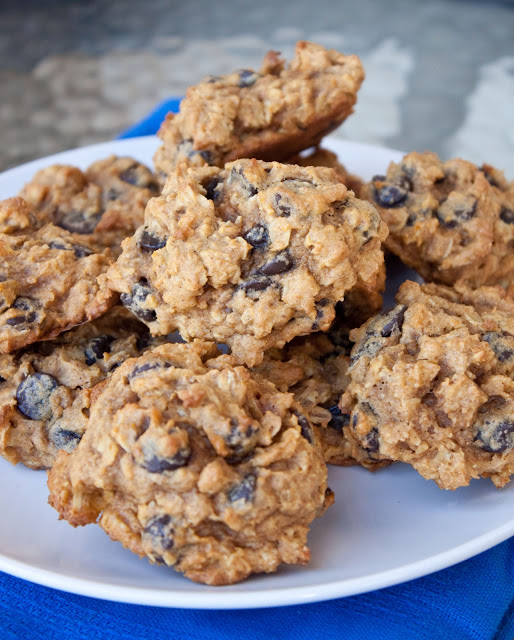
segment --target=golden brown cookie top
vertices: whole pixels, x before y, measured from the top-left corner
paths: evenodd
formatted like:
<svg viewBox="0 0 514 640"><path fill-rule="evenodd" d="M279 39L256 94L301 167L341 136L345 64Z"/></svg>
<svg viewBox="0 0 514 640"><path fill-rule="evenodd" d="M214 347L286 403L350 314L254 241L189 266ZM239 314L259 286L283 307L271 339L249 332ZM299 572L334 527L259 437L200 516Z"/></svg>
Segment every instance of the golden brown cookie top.
<svg viewBox="0 0 514 640"><path fill-rule="evenodd" d="M94 248L83 242L83 238L51 224L42 224L30 210L24 200L18 197L0 201L0 353L8 353L37 341L49 339L72 327L99 316L114 304L116 297L105 287L98 284L97 277L106 270L113 259L109 249L96 253Z"/></svg>
<svg viewBox="0 0 514 640"><path fill-rule="evenodd" d="M514 260L512 248L514 224L509 223L509 208L501 204L501 198L512 200L513 189L509 190L503 180L504 192L490 185L491 175L500 175L491 169L487 175L472 163L459 159L454 159L444 162L431 152L406 154L400 163L391 163L385 176L377 176L365 187L366 198L377 206L390 231L386 246L408 265L416 269L426 280L452 284L458 280L475 287L485 284L500 284L505 287L514 280Z"/></svg>
<svg viewBox="0 0 514 640"><path fill-rule="evenodd" d="M276 52L267 53L260 72L245 69L223 76L212 76L195 86L189 88L181 104L179 114L169 114L158 132L164 144L156 152L154 160L157 171L167 176L184 159L195 165L208 164L222 166L227 162L240 158L254 158L282 161L304 149L317 144L322 137L337 127L352 112L358 90L364 78L364 72L359 58L355 55L347 56L313 43L303 41L297 43L295 56L288 66Z"/></svg>
<svg viewBox="0 0 514 640"><path fill-rule="evenodd" d="M254 572L275 571L279 563L305 563L310 558L305 539L309 523L325 509L326 470L316 445L314 431L290 394L279 392L274 385L242 366L237 366L231 356L220 355L214 345L197 342L161 346L136 359L128 360L118 368L92 406L88 427L78 447L70 454L61 453L50 475L51 504L74 525L95 522L101 513L99 523L115 539L154 562L170 565L194 580L211 584L233 583Z"/></svg>
<svg viewBox="0 0 514 640"><path fill-rule="evenodd" d="M283 344L296 336L328 328L334 316L335 302L343 299L347 291L360 283L372 289L376 282L383 259L381 244L387 231L374 207L354 197L329 169L267 163L255 160L238 160L222 168L180 166L169 178L160 197L150 201L145 213L145 223L132 238L124 242L122 255L109 271L107 281L112 289L121 293L122 302L147 324L154 334L165 334L177 328L184 339L201 338L228 344L239 361L256 365L265 349Z"/></svg>
<svg viewBox="0 0 514 640"><path fill-rule="evenodd" d="M82 237L82 241L99 251L107 247L111 248L116 256L120 251L121 240L132 234L142 223L146 204L151 197L159 194L160 188L154 175L147 167L130 157L119 157L113 155L95 162L84 171L70 165L52 165L37 172L30 182L26 184L20 193L41 222L50 222L72 233Z"/></svg>
<svg viewBox="0 0 514 640"><path fill-rule="evenodd" d="M501 288L485 287L473 290L461 284L453 288L433 284L421 285L407 281L400 289L397 299L399 304L390 312L379 315L350 334L355 341L349 371L351 381L340 406L351 412L350 432L362 446L370 448L377 459L399 460L412 464L424 477L435 480L440 487L452 489L468 484L471 478L491 477L499 488L508 482L514 470L514 302L508 299Z"/></svg>

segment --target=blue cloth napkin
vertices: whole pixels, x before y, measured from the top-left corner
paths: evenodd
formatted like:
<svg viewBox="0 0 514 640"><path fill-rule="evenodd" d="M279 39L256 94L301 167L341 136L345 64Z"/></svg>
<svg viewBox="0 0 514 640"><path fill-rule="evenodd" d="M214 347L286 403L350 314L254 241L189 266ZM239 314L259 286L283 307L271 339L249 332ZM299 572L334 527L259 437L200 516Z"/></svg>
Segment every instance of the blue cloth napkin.
<svg viewBox="0 0 514 640"><path fill-rule="evenodd" d="M136 640L230 640L234 639L257 640L277 639L312 640L318 638L326 640L514 640L514 537L490 550L452 567L407 583L361 595L320 603L265 609L230 611L210 611L148 607L111 602L60 592L0 573L0 640L38 639L45 640ZM177 111L181 99L174 98L161 104L143 120L123 133L120 137L155 134L167 111Z"/></svg>

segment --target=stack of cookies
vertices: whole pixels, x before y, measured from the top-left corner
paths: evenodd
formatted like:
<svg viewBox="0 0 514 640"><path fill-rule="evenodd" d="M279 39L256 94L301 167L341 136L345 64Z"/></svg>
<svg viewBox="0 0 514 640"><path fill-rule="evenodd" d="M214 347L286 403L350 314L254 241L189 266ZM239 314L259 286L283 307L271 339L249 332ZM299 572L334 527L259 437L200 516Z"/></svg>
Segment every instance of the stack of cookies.
<svg viewBox="0 0 514 640"><path fill-rule="evenodd" d="M359 58L300 41L289 65L275 51L267 54L259 72L246 69L207 79L188 90L178 115L169 114L161 127L153 171L131 158L109 157L84 170L58 164L39 171L17 196L0 203L0 455L35 469L49 469L50 503L74 526L97 522L112 538L152 562L171 566L195 581L213 585L236 583L253 573L276 571L280 564L308 563L307 535L311 522L329 507L335 496L327 484L327 464L362 465L371 471L402 460L446 490L467 485L472 478L490 477L498 488L508 483L514 468L514 187L489 164L479 168L460 159L443 162L433 153L411 153L367 184L347 171L320 142L351 114L364 74ZM384 250L395 254L427 282L402 284L395 308L380 313L385 282Z"/></svg>

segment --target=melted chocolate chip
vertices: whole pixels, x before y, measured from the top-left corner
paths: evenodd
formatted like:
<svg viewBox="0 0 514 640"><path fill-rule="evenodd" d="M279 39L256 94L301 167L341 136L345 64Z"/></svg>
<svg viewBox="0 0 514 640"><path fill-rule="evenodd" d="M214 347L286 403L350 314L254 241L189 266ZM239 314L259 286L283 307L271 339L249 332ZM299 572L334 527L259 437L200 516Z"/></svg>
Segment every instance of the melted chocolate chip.
<svg viewBox="0 0 514 640"><path fill-rule="evenodd" d="M314 440L312 428L309 422L306 417L300 414L296 414L300 428L301 434L308 442L312 444Z"/></svg>
<svg viewBox="0 0 514 640"><path fill-rule="evenodd" d="M252 247L259 249L263 249L267 247L270 241L267 228L261 224L257 224L244 234L243 237Z"/></svg>
<svg viewBox="0 0 514 640"><path fill-rule="evenodd" d="M129 373L127 377L129 381L148 371L162 368L166 369L172 366L169 362L165 362L153 361L138 365Z"/></svg>
<svg viewBox="0 0 514 640"><path fill-rule="evenodd" d="M206 193L206 197L214 202L220 197L221 193L217 187L224 182L218 175L207 182L204 186Z"/></svg>
<svg viewBox="0 0 514 640"><path fill-rule="evenodd" d="M227 496L229 502L233 503L241 500L246 503L253 502L255 493L256 483L256 476L251 473L244 477L240 483L234 486L228 491Z"/></svg>
<svg viewBox="0 0 514 640"><path fill-rule="evenodd" d="M362 440L362 445L365 450L370 454L375 454L379 452L380 441L379 440L379 434L378 429L375 427L368 432Z"/></svg>
<svg viewBox="0 0 514 640"><path fill-rule="evenodd" d="M153 252L164 247L166 244L166 239L157 236L146 229L142 231L139 237L138 244L143 251L149 252Z"/></svg>
<svg viewBox="0 0 514 640"><path fill-rule="evenodd" d="M468 196L464 202L455 203L449 199L443 202L436 211L435 214L441 225L446 228L451 229L458 227L461 223L466 222L473 218L476 212L477 202L475 198Z"/></svg>
<svg viewBox="0 0 514 640"><path fill-rule="evenodd" d="M19 310L21 313L13 317L6 320L7 325L15 327L20 330L25 330L26 326L34 323L37 318L37 309L36 304L32 299L24 297L19 297L12 304L11 308Z"/></svg>
<svg viewBox="0 0 514 640"><path fill-rule="evenodd" d="M156 455L154 451L150 449L143 452L144 460L141 465L151 473L162 473L166 471L172 471L187 465L191 457L191 450L189 446L185 446L177 451L172 457L163 457Z"/></svg>
<svg viewBox="0 0 514 640"><path fill-rule="evenodd" d="M52 410L50 402L50 397L59 385L55 378L49 374L41 373L36 373L27 376L18 386L16 393L17 405L20 412L30 419L37 420L49 420L52 416Z"/></svg>
<svg viewBox="0 0 514 640"><path fill-rule="evenodd" d="M496 416L493 415L488 418L483 418L476 422L473 427L475 444L484 450L490 453L502 453L514 448L514 422L509 419L501 417L501 413Z"/></svg>
<svg viewBox="0 0 514 640"><path fill-rule="evenodd" d="M514 356L514 336L509 335L496 332L489 332L483 335L483 340L489 344L499 362L505 362L511 360Z"/></svg>
<svg viewBox="0 0 514 640"><path fill-rule="evenodd" d="M504 223L513 225L514 223L514 211L503 206L500 212L500 218Z"/></svg>
<svg viewBox="0 0 514 640"><path fill-rule="evenodd" d="M274 197L275 206L275 210L279 216L287 217L291 215L292 211L292 207L284 201L283 197L280 193L276 193Z"/></svg>
<svg viewBox="0 0 514 640"><path fill-rule="evenodd" d="M262 291L268 288L272 284L272 280L268 277L262 276L256 276L252 277L240 285L240 288L249 293L256 291Z"/></svg>
<svg viewBox="0 0 514 640"><path fill-rule="evenodd" d="M143 531L143 539L150 539L153 546L165 551L172 549L174 545L173 537L175 532L171 517L165 513L164 515L156 516L148 521Z"/></svg>
<svg viewBox="0 0 514 640"><path fill-rule="evenodd" d="M390 183L387 183L378 188L375 188L375 199L380 206L387 208L395 208L403 205L408 195L408 190L398 185Z"/></svg>
<svg viewBox="0 0 514 640"><path fill-rule="evenodd" d="M294 267L294 263L288 251L284 250L275 255L270 261L259 268L260 273L270 276L277 275L288 271Z"/></svg>
<svg viewBox="0 0 514 640"><path fill-rule="evenodd" d="M77 211L73 210L65 213L58 223L58 226L72 233L83 234L91 234L95 229L103 214L103 212L97 212L93 214L83 211Z"/></svg>
<svg viewBox="0 0 514 640"><path fill-rule="evenodd" d="M249 180L245 175L243 167L234 166L231 171L229 180L232 182L237 181L246 193L247 197L251 197L257 194L258 190Z"/></svg>
<svg viewBox="0 0 514 640"><path fill-rule="evenodd" d="M85 360L87 365L93 365L98 359L103 359L105 353L110 353L111 349L111 345L115 338L108 335L101 335L93 338L89 341L84 350Z"/></svg>
<svg viewBox="0 0 514 640"><path fill-rule="evenodd" d="M251 70L245 69L239 70L239 81L238 85L240 88L244 88L252 86L257 81L260 76L261 75Z"/></svg>
<svg viewBox="0 0 514 640"><path fill-rule="evenodd" d="M400 331L403 324L405 314L406 310L406 306L398 305L390 312L384 317L385 321L379 334L383 337L390 337L395 330Z"/></svg>
<svg viewBox="0 0 514 640"><path fill-rule="evenodd" d="M126 307L140 319L145 322L150 322L155 321L157 317L155 309L147 309L142 306L148 296L152 294L152 289L146 280L143 279L134 285L130 294L122 293L120 297L122 304Z"/></svg>
<svg viewBox="0 0 514 640"><path fill-rule="evenodd" d="M330 412L332 417L328 424L328 426L337 431L342 432L344 426L348 426L350 423L350 414L343 414L338 406L335 405L328 408Z"/></svg>
<svg viewBox="0 0 514 640"><path fill-rule="evenodd" d="M82 436L79 434L73 431L60 426L59 422L57 422L49 429L49 438L56 448L71 453L76 447L80 441Z"/></svg>

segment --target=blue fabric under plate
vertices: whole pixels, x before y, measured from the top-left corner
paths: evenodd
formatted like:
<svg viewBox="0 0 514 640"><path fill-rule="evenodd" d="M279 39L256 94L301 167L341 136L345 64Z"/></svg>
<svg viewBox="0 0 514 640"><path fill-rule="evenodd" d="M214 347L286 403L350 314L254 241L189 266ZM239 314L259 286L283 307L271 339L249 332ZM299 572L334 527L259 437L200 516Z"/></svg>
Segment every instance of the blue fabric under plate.
<svg viewBox="0 0 514 640"><path fill-rule="evenodd" d="M410 582L366 594L321 603L266 609L227 611L213 611L155 608L104 601L57 591L0 573L0 640L38 639L75 640L120 640L125 639L172 640L229 640L240 638L251 640L285 639L312 640L316 638L354 640L514 640L514 537L488 551L452 567ZM143 120L122 134L124 138L155 133L167 111L177 111L180 99L174 98L161 104Z"/></svg>

